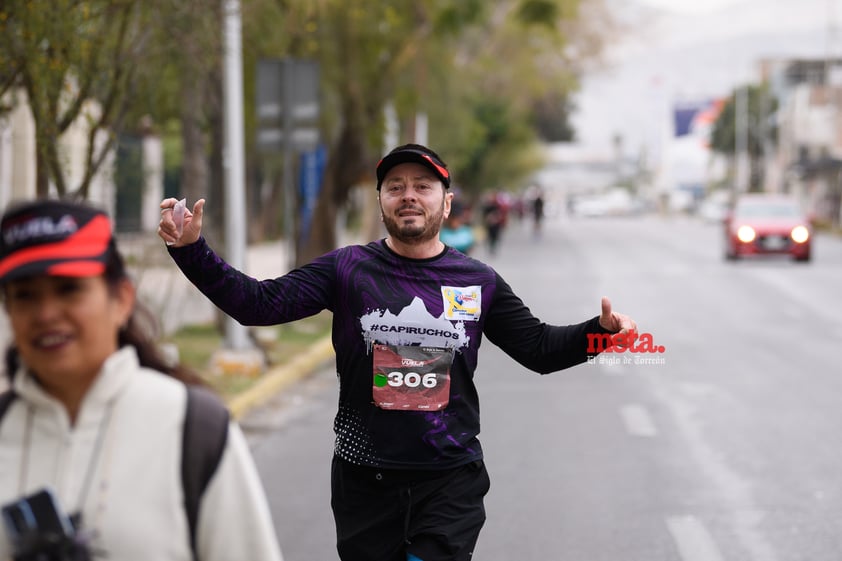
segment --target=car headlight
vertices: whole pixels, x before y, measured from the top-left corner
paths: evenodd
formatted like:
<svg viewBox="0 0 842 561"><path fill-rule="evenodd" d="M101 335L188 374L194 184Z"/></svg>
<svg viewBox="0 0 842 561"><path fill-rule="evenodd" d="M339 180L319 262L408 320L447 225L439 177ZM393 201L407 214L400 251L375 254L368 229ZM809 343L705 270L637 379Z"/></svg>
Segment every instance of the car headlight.
<svg viewBox="0 0 842 561"><path fill-rule="evenodd" d="M806 227L802 226L797 226L793 228L790 235L793 241L797 243L803 243L807 241L810 236L809 231Z"/></svg>
<svg viewBox="0 0 842 561"><path fill-rule="evenodd" d="M740 241L744 243L748 243L752 242L756 237L756 232L752 227L745 225L738 227L737 233L737 237Z"/></svg>

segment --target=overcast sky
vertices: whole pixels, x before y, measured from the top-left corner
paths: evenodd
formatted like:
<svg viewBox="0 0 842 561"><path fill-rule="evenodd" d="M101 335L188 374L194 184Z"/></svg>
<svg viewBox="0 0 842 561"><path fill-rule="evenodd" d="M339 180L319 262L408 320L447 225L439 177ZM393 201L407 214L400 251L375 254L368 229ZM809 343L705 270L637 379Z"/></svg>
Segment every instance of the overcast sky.
<svg viewBox="0 0 842 561"><path fill-rule="evenodd" d="M616 3L617 12L623 20L633 23L630 33L611 45L604 66L585 77L582 90L576 99L580 111L573 117L581 143L593 149L609 150L614 134L622 134L627 153L637 154L642 144L652 147L661 133L674 102L726 96L738 85L757 80L757 60L771 57L842 57L842 0L608 0Z"/></svg>

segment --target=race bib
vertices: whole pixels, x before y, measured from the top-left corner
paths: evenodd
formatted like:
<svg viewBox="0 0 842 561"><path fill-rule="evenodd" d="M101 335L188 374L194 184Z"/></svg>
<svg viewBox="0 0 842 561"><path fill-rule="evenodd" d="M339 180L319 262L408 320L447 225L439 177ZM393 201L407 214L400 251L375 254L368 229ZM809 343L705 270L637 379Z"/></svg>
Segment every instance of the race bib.
<svg viewBox="0 0 842 561"><path fill-rule="evenodd" d="M453 349L437 347L389 345L375 344L373 348L373 400L379 408L390 410L408 410L425 411L442 409L449 403L450 379L449 371L453 358Z"/></svg>

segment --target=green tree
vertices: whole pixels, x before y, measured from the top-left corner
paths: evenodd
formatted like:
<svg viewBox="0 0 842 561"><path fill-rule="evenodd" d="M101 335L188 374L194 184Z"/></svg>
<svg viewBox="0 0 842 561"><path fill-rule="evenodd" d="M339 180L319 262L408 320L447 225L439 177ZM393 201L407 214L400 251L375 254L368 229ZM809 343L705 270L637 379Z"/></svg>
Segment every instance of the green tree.
<svg viewBox="0 0 842 561"><path fill-rule="evenodd" d="M490 16L484 25L465 30L458 39L458 51L449 70L450 78L442 77L440 82L448 84L447 95L434 104L437 117L431 130L441 131L440 145L447 154L455 154L455 179L468 192L477 194L487 189L515 187L541 164L539 141L559 138L544 132L553 127L567 130L561 138L570 138L573 134L566 117L570 96L578 87L578 77L585 62L598 56L601 49L601 36L610 29L601 2L546 1L503 1L493 3ZM598 16L604 27L595 32L586 21Z"/></svg>
<svg viewBox="0 0 842 561"><path fill-rule="evenodd" d="M533 126L539 102L554 99L561 101L577 86L576 74L582 66L571 61L594 56L599 50L599 34L581 23L581 6L602 6L601 0L351 0L288 0L277 4L285 8L282 26L275 27L275 36L284 37L273 45L261 38L269 20L251 23L250 34L269 48L278 48L277 54L314 58L321 64L324 92L323 129L330 153L324 185L314 219L320 226L297 259L301 263L336 246L335 220L337 209L346 203L351 187L371 179L373 167L383 150L384 106L394 102L402 125L402 141L411 141L415 114L424 111L430 118L430 143L446 155L459 185L472 191L512 184L540 164L536 149L538 137ZM603 12L601 31L608 29Z"/></svg>
<svg viewBox="0 0 842 561"><path fill-rule="evenodd" d="M248 178L252 216L261 212L262 196L255 196L258 159L254 150L254 71L258 58L288 56L316 59L320 64L323 87L321 127L331 154L315 220L320 224L298 261L306 260L335 246L335 218L354 185L371 180L373 166L383 150L384 106L394 103L402 125L402 141L412 140L415 114L422 111L430 117L430 143L447 156L459 184L472 191L514 184L541 162L535 149L538 138L571 135L566 118L582 64L599 53L602 38L612 29L602 0L242 0ZM60 193L75 192L85 197L87 186L67 187L57 141L89 98L99 101L104 109L91 128L110 139L104 146L91 141L90 177L125 126L151 121L166 135L175 130L180 137L181 193L192 200L204 195L222 201L221 1L181 2L177 0L7 0L0 9L0 88L25 85L39 129L39 194L53 182ZM210 212L221 212L224 205L210 205ZM80 87L64 92L74 81Z"/></svg>
<svg viewBox="0 0 842 561"><path fill-rule="evenodd" d="M167 126L165 133L177 133L180 142L178 151L170 154L172 160L167 165L179 170L179 195L191 202L206 196L216 203L208 206L207 236L213 240L222 239L224 221L223 170L222 163L223 143L222 56L224 46L222 0L149 0L149 24L154 39L147 50L145 63L141 71L142 85L137 92L135 111L136 122L145 114L151 115L154 121Z"/></svg>
<svg viewBox="0 0 842 561"><path fill-rule="evenodd" d="M314 220L320 227L314 229L307 245L298 256L298 261L305 261L336 246L335 223L338 209L346 204L351 187L370 178L372 169L382 149L383 111L387 103L395 99L406 83L415 84L415 67L429 45L437 41L435 24L440 16L449 10L457 10L464 18L474 18L474 14L483 12L483 3L476 0L463 2L470 10L458 6L459 2L430 0L419 2L404 0L325 0L313 2L308 0L289 1L282 4L288 9L276 33L284 37L285 43L277 54L316 59L320 65L323 82L323 130L329 149L329 159Z"/></svg>
<svg viewBox="0 0 842 561"><path fill-rule="evenodd" d="M117 134L123 125L128 100L127 94L133 81L141 52L148 36L140 18L139 2L134 0L6 0L0 7L0 95L23 96L31 111L35 126L36 144L36 188L38 196L47 196L51 183L59 195L86 198L91 181L114 146ZM88 132L84 169L81 179L75 184L71 184L60 139L80 119L85 119Z"/></svg>
<svg viewBox="0 0 842 561"><path fill-rule="evenodd" d="M52 184L59 195L86 198L91 180L124 132L140 131L151 123L161 134L177 134L180 139L176 162L166 162L181 169L180 192L191 200L213 193L221 201L222 185L222 131L221 76L222 32L220 0L199 0L184 2L177 0L9 0L0 6L0 94L22 92L16 102L28 102L36 126L37 194L44 197ZM78 184L70 185L66 154L62 153L61 139L73 123L85 119L89 129L84 176ZM218 220L209 220L209 231L220 231L222 204L209 208Z"/></svg>
<svg viewBox="0 0 842 561"><path fill-rule="evenodd" d="M763 188L763 161L768 152L776 143L777 129L772 118L777 108L777 100L772 97L767 84L761 85L748 85L735 90L723 107L711 131L711 150L728 157L729 175L734 178L737 144L737 110L738 104L737 99L740 94L745 96L746 114L743 119L746 125L745 135L746 149L749 155L750 169L749 190L755 191Z"/></svg>

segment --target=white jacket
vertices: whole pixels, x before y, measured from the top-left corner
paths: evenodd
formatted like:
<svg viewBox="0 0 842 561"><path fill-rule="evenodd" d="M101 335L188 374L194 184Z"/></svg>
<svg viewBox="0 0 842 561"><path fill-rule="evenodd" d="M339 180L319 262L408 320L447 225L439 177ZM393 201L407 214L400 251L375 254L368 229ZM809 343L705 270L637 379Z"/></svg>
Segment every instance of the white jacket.
<svg viewBox="0 0 842 561"><path fill-rule="evenodd" d="M18 395L0 423L0 504L6 504L48 485L54 489L66 513L82 510L84 527L96 533L94 545L108 559L123 561L191 561L191 557L180 470L181 464L182 432L187 393L182 383L156 371L140 367L134 347L124 347L108 359L81 406L75 427L71 426L64 406L42 390L36 381L23 370L17 372L13 388ZM217 470L202 497L197 530L197 547L200 561L278 561L282 559L264 491L243 433L231 422L225 450ZM93 461L92 485L80 506L81 491L102 426L102 449ZM4 530L0 532L0 560L11 559L10 547ZM27 423L32 437L26 445Z"/></svg>

